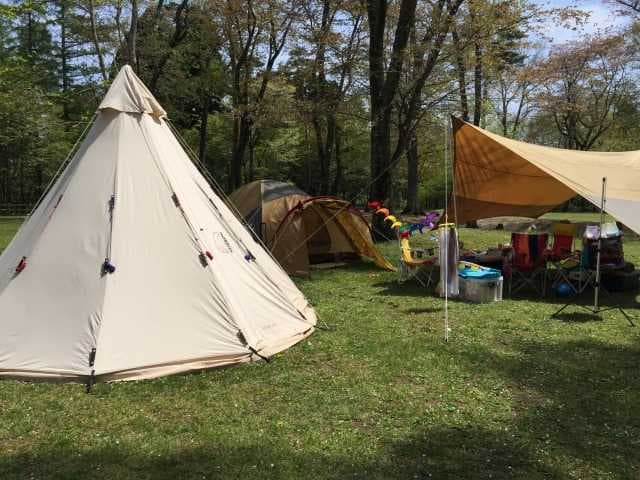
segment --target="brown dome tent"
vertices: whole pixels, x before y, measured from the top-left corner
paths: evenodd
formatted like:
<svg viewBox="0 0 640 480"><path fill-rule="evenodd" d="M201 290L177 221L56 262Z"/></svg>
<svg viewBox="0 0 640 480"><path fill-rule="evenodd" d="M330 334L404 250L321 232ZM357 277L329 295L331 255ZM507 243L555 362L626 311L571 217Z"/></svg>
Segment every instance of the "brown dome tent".
<svg viewBox="0 0 640 480"><path fill-rule="evenodd" d="M310 272L310 264L334 259L338 257L359 256L369 257L380 267L393 270L393 266L387 261L373 244L368 224L359 211L344 200L329 196L313 197L291 184L272 180L258 180L243 186L231 194L230 198L255 234L260 237L286 271L293 275L308 276Z"/></svg>

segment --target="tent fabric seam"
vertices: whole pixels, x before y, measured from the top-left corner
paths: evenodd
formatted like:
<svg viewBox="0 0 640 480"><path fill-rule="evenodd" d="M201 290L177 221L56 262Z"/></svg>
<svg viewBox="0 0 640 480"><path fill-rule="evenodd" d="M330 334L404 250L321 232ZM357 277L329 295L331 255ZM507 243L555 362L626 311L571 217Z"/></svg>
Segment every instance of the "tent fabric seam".
<svg viewBox="0 0 640 480"><path fill-rule="evenodd" d="M104 276L104 284L101 307L98 317L99 323L96 327L94 347L96 351L93 366L88 366L89 370L88 375L92 375L92 371L97 370L98 361L100 357L100 352L99 348L100 342L100 334L102 330L102 325L104 321L104 311L108 295L110 281L109 280L110 274L106 273ZM118 176L119 166L121 159L121 155L120 148L116 148L114 167L113 191L114 199L117 194ZM112 247L113 237L116 232L115 225L115 212L118 200L116 198L113 207L113 211L111 214L109 238L109 249L108 253L110 257L112 253ZM120 112L126 115L140 115L132 112ZM120 129L118 129L118 135L122 135ZM120 117L117 121L122 121ZM120 147L120 142L117 143ZM113 260L109 258L109 261Z"/></svg>
<svg viewBox="0 0 640 480"><path fill-rule="evenodd" d="M221 280L212 267L212 265L207 260L207 267L203 270L208 270L208 274L216 284L231 318L225 320L230 326L238 330L246 340L246 337L243 331L243 327L245 323L243 314L240 310L235 308L231 302L229 297L236 299L233 295L229 293ZM141 128L143 139L154 161L156 168L165 181L171 193L178 194L168 178L167 172L163 169L154 150L150 145L144 128ZM184 219L193 241L196 247L204 254L203 246L197 236L186 211L183 208L180 214ZM160 123L165 120L161 119L157 119Z"/></svg>

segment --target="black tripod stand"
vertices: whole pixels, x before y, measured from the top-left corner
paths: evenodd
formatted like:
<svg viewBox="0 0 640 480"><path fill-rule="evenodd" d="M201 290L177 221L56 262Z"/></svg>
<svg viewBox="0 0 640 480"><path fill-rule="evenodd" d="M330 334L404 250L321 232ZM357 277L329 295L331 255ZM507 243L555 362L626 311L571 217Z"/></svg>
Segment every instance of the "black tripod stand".
<svg viewBox="0 0 640 480"><path fill-rule="evenodd" d="M622 313L631 326L635 327L633 320L620 305L604 307L600 305L601 256L602 238L606 200L606 177L602 178L602 193L600 207L600 216L598 238L596 258L596 268L594 288L594 302L593 306L588 306L575 303L579 297L579 292L566 304L554 313L550 318L555 318L568 307L573 305L585 309L590 313L599 316L604 312L612 310L617 310Z"/></svg>

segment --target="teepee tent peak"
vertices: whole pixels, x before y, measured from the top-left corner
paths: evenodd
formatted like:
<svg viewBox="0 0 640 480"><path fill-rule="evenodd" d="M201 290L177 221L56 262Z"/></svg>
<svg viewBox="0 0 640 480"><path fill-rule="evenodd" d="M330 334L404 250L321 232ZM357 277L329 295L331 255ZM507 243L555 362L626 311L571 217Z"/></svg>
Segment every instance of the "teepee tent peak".
<svg viewBox="0 0 640 480"><path fill-rule="evenodd" d="M112 109L120 112L137 113L146 113L159 118L167 116L166 112L129 65L125 65L121 69L112 83L107 93L98 108L99 110Z"/></svg>

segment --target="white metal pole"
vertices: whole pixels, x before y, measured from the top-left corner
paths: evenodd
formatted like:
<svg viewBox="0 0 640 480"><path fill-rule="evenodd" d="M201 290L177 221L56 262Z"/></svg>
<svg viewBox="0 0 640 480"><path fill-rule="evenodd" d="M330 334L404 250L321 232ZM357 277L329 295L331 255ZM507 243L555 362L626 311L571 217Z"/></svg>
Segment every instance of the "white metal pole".
<svg viewBox="0 0 640 480"><path fill-rule="evenodd" d="M604 219L604 215L606 204L606 177L602 177L602 189L600 209L600 216L598 240L597 246L596 267L596 272L594 296L594 309L597 313L599 309L600 274L601 262L601 258L602 238Z"/></svg>
<svg viewBox="0 0 640 480"><path fill-rule="evenodd" d="M448 282L449 278L448 251L449 244L448 235L443 235L442 238L446 240L445 245L441 245L440 248L444 250L444 255L441 256L445 261L445 265L441 265L440 268L445 268L444 281L444 286L443 284L445 303L444 336L445 342L448 342L449 327L448 314ZM448 228L448 150L449 143L448 118L445 116L444 131L445 140L444 145L444 180L445 208L444 210L445 224L444 228Z"/></svg>

